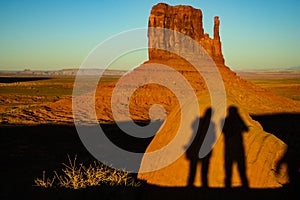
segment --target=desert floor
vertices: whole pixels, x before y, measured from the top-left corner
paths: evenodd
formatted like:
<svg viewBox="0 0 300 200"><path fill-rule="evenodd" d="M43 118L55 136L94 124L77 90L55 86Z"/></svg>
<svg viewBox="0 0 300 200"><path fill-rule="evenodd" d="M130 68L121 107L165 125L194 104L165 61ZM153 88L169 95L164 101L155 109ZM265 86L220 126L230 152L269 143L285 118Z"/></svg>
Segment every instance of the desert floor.
<svg viewBox="0 0 300 200"><path fill-rule="evenodd" d="M89 163L95 160L84 147L81 142L71 119L65 116L66 123L51 121L44 121L42 116L32 124L25 124L19 120L23 117L27 117L26 121L31 121L30 114L26 113L29 107L34 106L35 109L48 109L46 104L53 104L58 101L70 98L72 94L73 78L55 78L17 79L13 77L0 78L0 100L1 104L0 111L1 116L0 135L0 154L1 158L0 171L0 199L17 199L21 198L40 199L90 199L94 198L105 199L224 199L242 198L240 199L292 199L292 195L297 195L294 191L290 190L288 185L278 189L231 188L227 189L223 188L170 188L151 185L144 183L139 187L134 188L130 187L118 187L100 186L77 190L73 190L58 188L53 188L47 189L34 186L34 179L41 176L44 170L48 173L61 170L62 163L66 162L67 155L77 155L79 161L83 163ZM298 78L291 78L287 77L278 79L261 77L244 77L249 81L271 90L274 94L284 96L296 100L300 100L300 82ZM300 115L295 114L291 115L268 116L253 116L253 118L260 122L264 128L268 130L273 129L279 130L286 127L281 124L293 124L289 134L299 133L300 127L298 123ZM138 144L133 151L144 151L151 140L151 138ZM109 133L118 133L120 130L113 124L106 124L102 125ZM129 144L126 137L122 138L113 137L116 143L123 144ZM113 80L108 78L102 81L108 83ZM285 140L283 136L277 135L280 139ZM48 116L52 119L58 116ZM35 113L34 109L29 112Z"/></svg>

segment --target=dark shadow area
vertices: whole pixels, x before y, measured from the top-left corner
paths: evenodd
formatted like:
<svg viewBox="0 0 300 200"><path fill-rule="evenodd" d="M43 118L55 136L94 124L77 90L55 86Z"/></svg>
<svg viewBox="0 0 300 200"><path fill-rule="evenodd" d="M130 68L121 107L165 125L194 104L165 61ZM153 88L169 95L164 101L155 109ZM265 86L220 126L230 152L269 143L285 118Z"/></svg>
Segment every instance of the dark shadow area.
<svg viewBox="0 0 300 200"><path fill-rule="evenodd" d="M187 183L189 188L190 187L194 186L196 171L198 163L201 163L201 179L202 187L207 187L209 186L208 181L208 173L210 160L212 153L212 152L209 148L209 152L205 157L201 158L199 157L199 153L202 145L204 141L206 135L207 135L210 123L212 123L211 126L215 126L213 122L211 122L212 110L211 108L208 108L205 113L203 117L198 120L196 119L193 123L192 128L195 132L194 134L195 136L191 142L190 140L190 145L186 152L186 158L191 161L190 162L189 172L188 183ZM210 132L212 137L214 137L209 141L214 141L215 137L215 136L215 130L211 130L214 132ZM194 128L197 127L195 123L199 123L197 129Z"/></svg>
<svg viewBox="0 0 300 200"><path fill-rule="evenodd" d="M238 108L233 106L228 108L228 113L224 123L223 132L225 139L225 148L224 152L225 156L224 161L225 159L225 186L230 189L231 185L233 163L237 163L238 169L239 174L242 182L242 187L248 188L248 181L246 173L246 166L245 153L242 134L248 131L248 128L245 123L240 116L238 112Z"/></svg>
<svg viewBox="0 0 300 200"><path fill-rule="evenodd" d="M280 113L282 114L262 115L251 115L252 118L260 123L265 131L271 133L277 137L288 145L287 149L284 155L278 160L276 165L275 172L280 173L280 169L283 164L286 164L288 169L289 183L284 186L290 193L298 192L300 188L300 114Z"/></svg>
<svg viewBox="0 0 300 200"><path fill-rule="evenodd" d="M82 163L87 165L96 160L87 150L82 143L76 130L75 126L59 125L20 126L1 125L0 128L0 155L1 159L0 172L1 181L0 182L0 199L12 199L16 195L18 196L24 193L31 196L30 192L37 189L42 189L33 187L34 179L42 176L42 172L46 170L46 176L52 176L54 170L59 171L63 168L62 163L68 163L68 154L72 159L76 154L78 163ZM135 139L134 137L126 135L114 124L107 124L102 125L107 137L111 139L116 145L129 151L136 152L144 152L153 138ZM94 127L85 127L87 132Z"/></svg>
<svg viewBox="0 0 300 200"><path fill-rule="evenodd" d="M23 82L35 81L44 80L51 79L47 77L0 77L0 83L8 83Z"/></svg>
<svg viewBox="0 0 300 200"><path fill-rule="evenodd" d="M246 200L260 199L269 200L283 200L298 199L298 196L290 198L287 197L282 189L249 189L233 188L229 189L219 188L208 188L186 187L162 187L151 185L144 185L137 188L113 187L101 186L73 191L64 189L35 189L33 194L34 199L55 200L61 199L84 200L94 199L109 200L179 200L194 200L198 199L205 200L237 200L241 199Z"/></svg>
<svg viewBox="0 0 300 200"><path fill-rule="evenodd" d="M101 127L103 130L108 139L112 142L117 146L123 149L131 152L140 153L144 153L147 147L153 139L154 135L152 137L144 138L139 138L129 135L124 132L115 124L101 124ZM161 120L156 122L152 122L155 123L155 130L151 130L155 134L159 128L162 124ZM148 120L143 122L136 122L137 125L141 126L145 126L149 124ZM120 122L122 123L126 125L127 122Z"/></svg>
<svg viewBox="0 0 300 200"><path fill-rule="evenodd" d="M282 113L277 113L279 114L261 115L251 115L252 118L260 123L265 131L274 135L287 144L291 143L295 139L299 145L300 139L300 113L298 114Z"/></svg>
<svg viewBox="0 0 300 200"><path fill-rule="evenodd" d="M84 148L74 126L52 125L28 126L2 126L0 128L0 154L1 158L0 173L0 200L21 199L27 198L34 199L47 199L51 200L66 199L80 200L91 199L122 199L135 200L146 199L146 200L161 199L258 199L262 198L276 200L289 199L284 188L266 189L238 188L206 188L184 187L163 187L151 185L143 182L141 186L136 188L126 187L121 187L99 186L76 190L72 190L60 188L46 188L33 187L33 183L34 178L41 177L43 169L46 171L46 176L51 175L54 170L60 171L63 163L67 163L67 153L72 157L77 154L78 162L89 164L96 159ZM115 142L124 146L131 146L131 150L136 152L145 151L151 139L146 138L145 141L135 145L125 144L129 141L124 140L125 136L120 137L123 142L117 140L118 130L113 123L112 125L103 125L108 135L115 134L114 138Z"/></svg>
<svg viewBox="0 0 300 200"><path fill-rule="evenodd" d="M283 200L287 199L282 189L257 189L235 188L205 188L199 187L201 188L193 187L194 188L188 187L183 188L177 187L171 187L163 188L161 187L148 185L142 189L141 199L145 199L149 200L157 199L192 200L196 199L207 200L231 200L235 199L236 200L241 199L246 200L261 199Z"/></svg>
<svg viewBox="0 0 300 200"><path fill-rule="evenodd" d="M37 126L2 126L0 128L0 149L1 147L0 155L2 159L0 167L0 175L1 179L0 184L0 199L14 199L13 196L18 194L27 193L27 191L31 191L34 178L41 176L43 170L52 173L53 171L61 168L63 162L66 162L67 154L73 157L76 153L81 160L86 161L94 159L86 150L82 144L76 132L75 127L69 126L43 126L45 125Z"/></svg>

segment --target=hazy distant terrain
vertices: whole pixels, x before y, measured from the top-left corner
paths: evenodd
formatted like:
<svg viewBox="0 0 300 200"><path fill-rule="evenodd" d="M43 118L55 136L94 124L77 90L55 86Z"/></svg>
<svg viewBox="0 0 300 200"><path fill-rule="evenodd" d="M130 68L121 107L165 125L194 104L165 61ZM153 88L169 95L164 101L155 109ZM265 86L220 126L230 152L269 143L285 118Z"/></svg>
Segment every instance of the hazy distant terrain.
<svg viewBox="0 0 300 200"><path fill-rule="evenodd" d="M48 77L57 76L76 76L79 69L73 68L75 69L71 69L51 70L34 70L26 69L22 71L12 71L6 70L0 71L0 77L23 77L25 76L29 77L36 76L40 76L44 77L44 76ZM80 69L80 75L93 76L93 75L103 73L103 76L110 76L119 77L123 75L126 71L122 70L112 70L94 69Z"/></svg>
<svg viewBox="0 0 300 200"><path fill-rule="evenodd" d="M276 95L282 96L295 100L300 101L300 70L255 70L251 71L236 71L239 76L261 87L271 91Z"/></svg>
<svg viewBox="0 0 300 200"><path fill-rule="evenodd" d="M236 70L235 72L240 76L247 79L255 78L268 79L275 79L284 78L288 79L293 78L300 78L300 70Z"/></svg>

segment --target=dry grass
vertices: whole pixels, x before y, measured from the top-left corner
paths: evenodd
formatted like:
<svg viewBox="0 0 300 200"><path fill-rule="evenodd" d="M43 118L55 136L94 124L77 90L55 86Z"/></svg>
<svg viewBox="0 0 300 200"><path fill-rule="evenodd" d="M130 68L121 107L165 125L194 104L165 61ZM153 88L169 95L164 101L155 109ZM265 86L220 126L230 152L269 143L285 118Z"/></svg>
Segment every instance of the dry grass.
<svg viewBox="0 0 300 200"><path fill-rule="evenodd" d="M130 175L130 173L124 170L117 170L110 167L99 162L95 161L88 166L84 166L82 163L78 164L76 163L77 157L72 160L68 154L68 159L69 163L67 164L63 163L64 168L62 169L61 173L54 171L54 175L53 178L46 178L44 170L42 179L38 178L34 179L35 186L47 188L51 187L56 186L64 188L75 189L86 188L86 187L103 185L103 184L111 186L122 186L137 187L141 185L135 178Z"/></svg>
<svg viewBox="0 0 300 200"><path fill-rule="evenodd" d="M38 178L35 179L34 182L36 186L38 186L46 188L50 188L52 187L55 180L55 177L51 178L53 179L47 178L46 179L45 171L43 171L43 174L42 179Z"/></svg>

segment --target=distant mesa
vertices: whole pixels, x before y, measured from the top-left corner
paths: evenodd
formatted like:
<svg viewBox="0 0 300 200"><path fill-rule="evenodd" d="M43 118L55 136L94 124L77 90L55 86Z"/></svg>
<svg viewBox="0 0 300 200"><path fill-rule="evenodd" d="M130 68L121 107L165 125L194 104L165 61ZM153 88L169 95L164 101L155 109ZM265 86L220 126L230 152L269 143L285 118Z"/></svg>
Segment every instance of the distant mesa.
<svg viewBox="0 0 300 200"><path fill-rule="evenodd" d="M300 78L300 70L294 70L291 69L287 70L236 70L237 75L246 79L249 78L247 79L256 78L254 79L262 78L260 79L269 78L277 79L282 78Z"/></svg>
<svg viewBox="0 0 300 200"><path fill-rule="evenodd" d="M24 77L25 76L30 76L28 77L37 76L47 77L58 76L69 76L73 77L77 75L88 76L94 76L98 74L103 73L102 75L105 76L110 76L119 77L126 73L128 71L124 70L111 70L107 69L105 70L96 68L92 68L80 69L80 74L78 74L79 69L77 68L69 68L71 69L51 70L36 70L26 69L22 71L4 71L0 72L0 76L13 76L15 77L20 76Z"/></svg>
<svg viewBox="0 0 300 200"><path fill-rule="evenodd" d="M294 66L296 67L291 67L287 69L289 70L300 70L300 66Z"/></svg>

